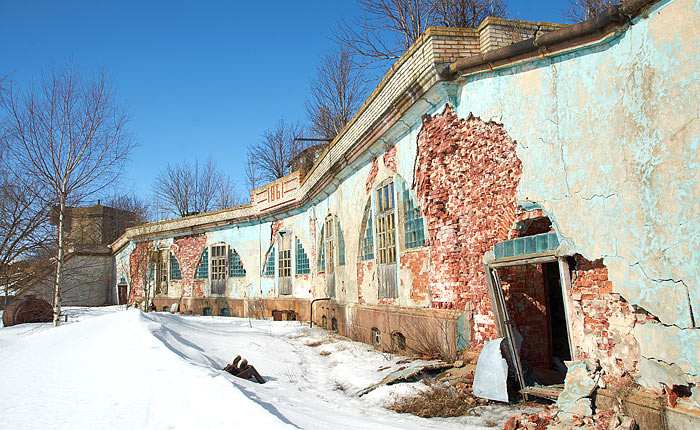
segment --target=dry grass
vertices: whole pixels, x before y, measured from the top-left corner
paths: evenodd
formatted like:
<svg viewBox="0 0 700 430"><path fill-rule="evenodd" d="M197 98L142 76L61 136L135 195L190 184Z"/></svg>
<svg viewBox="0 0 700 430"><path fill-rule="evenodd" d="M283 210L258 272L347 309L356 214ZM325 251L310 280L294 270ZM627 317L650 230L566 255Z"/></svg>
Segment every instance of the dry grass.
<svg viewBox="0 0 700 430"><path fill-rule="evenodd" d="M443 384L431 382L427 390L420 392L418 395L411 397L398 398L390 405L387 408L400 413L408 413L426 418L437 417L451 417L467 415L476 404L474 399L460 394L455 388L448 384Z"/></svg>
<svg viewBox="0 0 700 430"><path fill-rule="evenodd" d="M322 339L306 342L306 346L312 347L316 347L333 342L332 338L327 337Z"/></svg>

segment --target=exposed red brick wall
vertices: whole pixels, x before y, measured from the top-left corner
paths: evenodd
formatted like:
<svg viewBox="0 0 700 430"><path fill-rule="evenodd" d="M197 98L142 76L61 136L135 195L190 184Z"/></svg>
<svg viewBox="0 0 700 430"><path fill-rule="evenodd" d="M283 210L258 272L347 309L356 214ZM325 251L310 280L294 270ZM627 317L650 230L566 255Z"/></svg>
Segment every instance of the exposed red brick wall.
<svg viewBox="0 0 700 430"><path fill-rule="evenodd" d="M408 270L412 273L413 280L411 288L411 299L417 302L422 302L430 297L430 287L428 270L424 269L424 263L429 257L429 251L426 249L417 251L407 252L400 256L400 260L401 270ZM402 288L405 287L402 279L401 284Z"/></svg>
<svg viewBox="0 0 700 430"><path fill-rule="evenodd" d="M448 105L442 114L424 117L418 140L418 150L415 175L415 187L428 228L431 258L429 280L434 307L464 309L468 301L474 305L475 322L473 347L480 347L484 341L495 337L496 333L482 261L484 253L492 249L495 242L507 239L514 220L517 206L516 189L522 173L521 163L516 154L516 145L501 125L485 122L477 118L459 119L452 108Z"/></svg>
<svg viewBox="0 0 700 430"><path fill-rule="evenodd" d="M358 302L361 304L366 302L363 295L363 290L365 279L366 273L373 271L374 261L372 260L368 260L366 261L361 261L357 265L358 294Z"/></svg>
<svg viewBox="0 0 700 430"><path fill-rule="evenodd" d="M185 236L177 237L173 240L172 251L179 263L182 276L183 297L204 297L202 289L205 280L195 280L194 277L196 266L206 243L206 234L196 234Z"/></svg>
<svg viewBox="0 0 700 430"><path fill-rule="evenodd" d="M372 165L370 171L366 180L366 193L369 193L372 189L372 187L378 173L378 162L376 158L372 161Z"/></svg>
<svg viewBox="0 0 700 430"><path fill-rule="evenodd" d="M574 312L583 316L583 333L586 338L586 342L594 342L597 347L596 354L604 354L612 358L616 342L635 342L634 336L620 336L615 327L610 327L610 319L612 315L627 318L632 321L636 318L634 310L630 304L623 300L619 294L612 292L612 283L608 277L608 271L601 259L590 261L577 254L575 258L576 264L572 274L572 297ZM629 363L625 366L622 357L613 357L619 367L626 367L627 372L636 370L637 362ZM588 358L589 354L585 350L580 352L583 358Z"/></svg>
<svg viewBox="0 0 700 430"><path fill-rule="evenodd" d="M548 369L551 365L549 356L552 348L547 309L547 297L541 265L524 265L499 269L499 274L505 294L507 310L517 329L523 337L521 348L521 356L533 366Z"/></svg>
<svg viewBox="0 0 700 430"><path fill-rule="evenodd" d="M384 165L393 172L397 172L396 161L396 155L397 149L395 145L393 145L389 148L388 148L383 157Z"/></svg>
<svg viewBox="0 0 700 430"><path fill-rule="evenodd" d="M277 220L279 221L274 221L271 225L271 231L270 244L271 244L275 241L278 231L282 230L283 228L283 221L281 220Z"/></svg>
<svg viewBox="0 0 700 430"><path fill-rule="evenodd" d="M141 297L144 295L143 286L144 288L143 281L147 272L149 257L148 253L153 247L152 242L142 242L136 244L134 249L129 256L130 260L130 291L128 300L129 304L134 302L135 297Z"/></svg>

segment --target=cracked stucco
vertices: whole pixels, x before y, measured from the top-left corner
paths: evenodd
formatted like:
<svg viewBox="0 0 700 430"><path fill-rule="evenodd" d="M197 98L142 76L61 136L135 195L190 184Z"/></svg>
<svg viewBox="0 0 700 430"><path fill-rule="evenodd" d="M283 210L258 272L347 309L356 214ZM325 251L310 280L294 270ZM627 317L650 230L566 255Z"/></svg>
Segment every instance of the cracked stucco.
<svg viewBox="0 0 700 430"><path fill-rule="evenodd" d="M518 143L517 153L523 163L523 176L517 192L520 201L537 202L544 208L572 249L590 260L603 258L615 291L632 304L650 313L656 319L635 327L634 334L640 344L641 360L654 359L689 381L700 374L700 330L694 329L700 321L700 190L697 175L700 159L700 30L700 2L696 0L668 0L657 3L620 36L602 44L492 72L469 77L460 89L457 112L462 119L470 114L500 122ZM646 362L640 368L643 373L659 366Z"/></svg>

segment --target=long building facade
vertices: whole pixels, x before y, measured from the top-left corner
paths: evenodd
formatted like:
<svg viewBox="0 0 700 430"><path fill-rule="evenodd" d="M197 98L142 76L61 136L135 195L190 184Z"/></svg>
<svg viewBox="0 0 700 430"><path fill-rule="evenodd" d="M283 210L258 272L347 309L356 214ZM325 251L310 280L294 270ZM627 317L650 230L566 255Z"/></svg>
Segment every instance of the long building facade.
<svg viewBox="0 0 700 430"><path fill-rule="evenodd" d="M134 227L112 244L116 265L115 296L138 302L150 291L156 309L187 313L308 320L385 349L441 355L450 358L477 353L486 341L498 337L523 338L517 358L522 369L551 369L560 361L587 359L598 362L612 379L628 375L645 387L657 390L664 384L694 387L700 382L700 189L697 179L700 163L700 26L700 7L695 0L629 1L594 20L571 26L488 18L476 29L431 28L396 62L358 112L308 172L299 171L252 191L250 205Z"/></svg>

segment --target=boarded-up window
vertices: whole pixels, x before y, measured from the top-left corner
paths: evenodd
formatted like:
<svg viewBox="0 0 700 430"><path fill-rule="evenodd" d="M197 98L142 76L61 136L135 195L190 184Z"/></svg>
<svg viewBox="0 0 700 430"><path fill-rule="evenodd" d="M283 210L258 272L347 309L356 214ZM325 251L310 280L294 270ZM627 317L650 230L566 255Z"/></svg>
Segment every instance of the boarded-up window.
<svg viewBox="0 0 700 430"><path fill-rule="evenodd" d="M380 184L376 191L377 201L376 229L377 231L377 268L379 288L378 289L378 296L381 298L394 298L398 297L396 260L397 262L396 249L395 195L394 192L394 184L392 178L388 178Z"/></svg>

